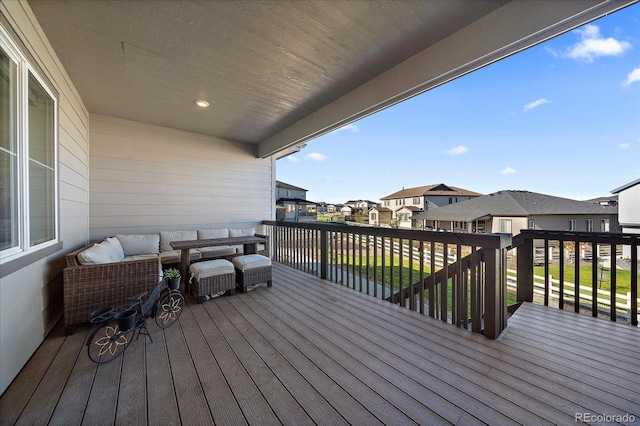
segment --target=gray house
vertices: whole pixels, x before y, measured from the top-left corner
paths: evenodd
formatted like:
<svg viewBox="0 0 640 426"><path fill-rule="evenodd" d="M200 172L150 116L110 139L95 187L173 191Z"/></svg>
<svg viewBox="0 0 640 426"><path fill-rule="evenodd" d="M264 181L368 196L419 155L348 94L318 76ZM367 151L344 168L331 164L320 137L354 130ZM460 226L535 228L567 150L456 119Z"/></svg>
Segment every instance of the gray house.
<svg viewBox="0 0 640 426"><path fill-rule="evenodd" d="M461 232L488 233L503 233L518 234L520 229L534 229L584 231L619 231L617 206L602 205L592 202L575 200L526 191L505 190L468 200L463 202L426 211L414 215L414 219L421 221L422 228Z"/></svg>
<svg viewBox="0 0 640 426"><path fill-rule="evenodd" d="M316 203L306 199L307 190L293 185L276 180L276 220L280 220L292 222L308 222L317 220L316 211Z"/></svg>

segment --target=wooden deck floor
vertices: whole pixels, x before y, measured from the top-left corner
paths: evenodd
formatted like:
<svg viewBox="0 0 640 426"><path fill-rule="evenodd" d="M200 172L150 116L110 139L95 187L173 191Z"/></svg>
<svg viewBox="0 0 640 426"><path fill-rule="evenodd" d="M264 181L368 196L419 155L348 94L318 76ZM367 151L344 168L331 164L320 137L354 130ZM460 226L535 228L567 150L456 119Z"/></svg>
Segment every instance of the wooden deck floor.
<svg viewBox="0 0 640 426"><path fill-rule="evenodd" d="M91 424L248 424L259 425L284 424L370 425L379 424L574 424L575 413L631 414L640 419L640 329L526 303L509 319L509 327L499 341L493 341L280 265L274 265L274 287L260 287L246 294L214 299L198 306L192 297L178 324L164 331L150 325L154 343L137 339L119 360L98 367L87 358L84 342L88 327L65 339L61 326L51 333L0 400L0 424Z"/></svg>

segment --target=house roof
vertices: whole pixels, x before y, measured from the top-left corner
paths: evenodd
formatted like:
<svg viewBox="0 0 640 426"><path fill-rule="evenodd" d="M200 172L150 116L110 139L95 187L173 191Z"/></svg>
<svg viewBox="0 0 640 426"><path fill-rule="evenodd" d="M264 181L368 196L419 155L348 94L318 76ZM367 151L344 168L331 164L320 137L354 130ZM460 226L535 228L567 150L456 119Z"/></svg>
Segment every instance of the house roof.
<svg viewBox="0 0 640 426"><path fill-rule="evenodd" d="M286 189L290 189L302 191L309 191L306 189L302 188L280 181L276 180L276 187L279 188Z"/></svg>
<svg viewBox="0 0 640 426"><path fill-rule="evenodd" d="M379 212L392 212L394 211L389 208L380 206L376 206L378 207L374 207L370 210L375 210Z"/></svg>
<svg viewBox="0 0 640 426"><path fill-rule="evenodd" d="M64 68L60 69L77 90L88 112L137 121L255 145L255 155L263 158L294 147L542 41L631 4L634 0L608 1L540 2L531 8L530 2L497 0L451 1L399 1L375 0L331 1L114 1L28 0L28 5L47 38ZM195 99L206 99L211 105L204 110L194 106Z"/></svg>
<svg viewBox="0 0 640 426"><path fill-rule="evenodd" d="M636 185L640 184L640 178L621 186L611 191L611 193L615 194L619 193Z"/></svg>
<svg viewBox="0 0 640 426"><path fill-rule="evenodd" d="M482 194L442 183L430 185L403 189L380 199L383 200L423 196L465 196L476 197L482 195Z"/></svg>
<svg viewBox="0 0 640 426"><path fill-rule="evenodd" d="M279 204L287 202L287 203L304 204L312 205L316 205L318 204L312 201L299 198L279 198L276 202L276 204Z"/></svg>
<svg viewBox="0 0 640 426"><path fill-rule="evenodd" d="M524 217L536 215L602 214L617 214L617 206L604 206L592 202L575 200L526 191L505 190L427 211L414 215L414 218L426 220L442 220L469 221L496 216L509 217Z"/></svg>

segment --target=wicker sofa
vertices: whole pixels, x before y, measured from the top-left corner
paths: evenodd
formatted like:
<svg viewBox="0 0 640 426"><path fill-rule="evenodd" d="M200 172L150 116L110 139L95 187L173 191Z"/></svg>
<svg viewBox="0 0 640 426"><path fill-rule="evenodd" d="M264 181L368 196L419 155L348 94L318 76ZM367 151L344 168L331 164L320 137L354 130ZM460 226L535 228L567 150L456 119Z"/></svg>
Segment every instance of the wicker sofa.
<svg viewBox="0 0 640 426"><path fill-rule="evenodd" d="M179 260L179 253L171 250L169 241L216 238L232 236L255 235L253 228L239 229L222 229L213 230L181 231L163 231L156 234L138 235L119 235L76 249L66 255L66 267L63 272L64 314L65 333L68 335L74 333L74 326L89 321L91 312L97 309L108 307L125 307L130 296L153 289L158 282L163 268L174 267ZM204 248L190 255L192 262L222 257L230 259L242 252L242 246L218 247L212 248ZM119 254L105 254L103 247L115 242L119 247ZM260 251L265 254L266 247L262 247Z"/></svg>

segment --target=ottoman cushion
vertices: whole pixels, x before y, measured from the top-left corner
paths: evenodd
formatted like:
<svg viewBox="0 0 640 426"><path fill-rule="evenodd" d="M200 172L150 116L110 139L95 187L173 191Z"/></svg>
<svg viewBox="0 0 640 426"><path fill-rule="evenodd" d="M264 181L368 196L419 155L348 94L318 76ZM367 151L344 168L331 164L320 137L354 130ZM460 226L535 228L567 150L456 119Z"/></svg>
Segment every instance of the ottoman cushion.
<svg viewBox="0 0 640 426"><path fill-rule="evenodd" d="M222 259L217 259L195 263L190 266L190 270L192 277L199 279L203 279L208 277L220 275L225 274L229 274L234 273L234 265L230 262L226 260Z"/></svg>
<svg viewBox="0 0 640 426"><path fill-rule="evenodd" d="M257 254L252 254L248 255L244 255L233 258L232 261L234 266L241 271L257 268L266 267L271 266L271 259L265 256Z"/></svg>

